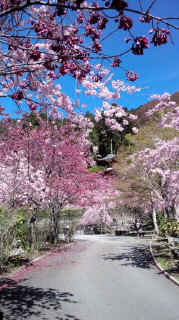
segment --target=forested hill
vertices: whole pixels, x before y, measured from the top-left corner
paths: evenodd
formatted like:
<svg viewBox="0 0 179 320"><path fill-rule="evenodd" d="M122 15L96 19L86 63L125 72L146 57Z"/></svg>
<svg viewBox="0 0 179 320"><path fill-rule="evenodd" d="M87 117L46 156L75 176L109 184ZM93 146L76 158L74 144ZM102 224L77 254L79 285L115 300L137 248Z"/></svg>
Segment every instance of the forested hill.
<svg viewBox="0 0 179 320"><path fill-rule="evenodd" d="M151 109L156 105L158 101L156 99L145 104L140 106L136 109L133 109L129 111L138 116L138 124L139 126L143 126L148 120L148 119L145 114L146 114L147 111ZM179 103L179 92L177 92L171 95L171 100L175 101L175 102Z"/></svg>

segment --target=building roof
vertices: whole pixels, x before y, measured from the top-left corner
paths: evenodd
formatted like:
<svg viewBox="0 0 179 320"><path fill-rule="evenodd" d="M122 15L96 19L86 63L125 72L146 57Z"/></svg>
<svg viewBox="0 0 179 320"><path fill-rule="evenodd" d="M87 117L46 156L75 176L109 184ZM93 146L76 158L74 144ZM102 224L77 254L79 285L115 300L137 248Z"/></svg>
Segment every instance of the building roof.
<svg viewBox="0 0 179 320"><path fill-rule="evenodd" d="M117 157L118 156L112 153L110 154L109 154L103 158L98 159L98 161L109 161Z"/></svg>

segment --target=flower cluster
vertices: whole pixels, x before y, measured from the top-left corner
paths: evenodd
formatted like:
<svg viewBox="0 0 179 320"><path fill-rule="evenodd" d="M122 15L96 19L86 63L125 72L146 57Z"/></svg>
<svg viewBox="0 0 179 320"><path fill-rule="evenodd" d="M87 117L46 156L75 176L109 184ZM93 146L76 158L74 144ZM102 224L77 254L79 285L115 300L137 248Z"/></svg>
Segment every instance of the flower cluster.
<svg viewBox="0 0 179 320"><path fill-rule="evenodd" d="M0 105L0 115L3 115L5 110L5 108L4 107Z"/></svg>
<svg viewBox="0 0 179 320"><path fill-rule="evenodd" d="M100 41L95 40L92 46L92 50L97 53L98 52L102 51L102 45L98 42Z"/></svg>
<svg viewBox="0 0 179 320"><path fill-rule="evenodd" d="M147 13L141 17L140 16L140 21L144 23L150 23L152 21L152 17L148 15L149 13L150 12Z"/></svg>
<svg viewBox="0 0 179 320"><path fill-rule="evenodd" d="M84 34L87 38L88 36L91 37L91 38L94 42L95 40L100 38L101 34L100 30L99 33L94 26L91 26L88 22L85 27L85 31L86 30Z"/></svg>
<svg viewBox="0 0 179 320"><path fill-rule="evenodd" d="M35 47L34 47L33 51L30 52L30 59L32 59L34 61L38 61L41 57L41 52L39 51L39 47L37 46Z"/></svg>
<svg viewBox="0 0 179 320"><path fill-rule="evenodd" d="M20 0L7 0L9 1L5 0L2 0L1 3L1 5L0 6L2 11L5 10L9 9L10 8L15 7L20 5L22 1Z"/></svg>
<svg viewBox="0 0 179 320"><path fill-rule="evenodd" d="M120 19L120 22L118 28L121 29L126 30L130 30L132 28L133 24L133 20L128 16L123 15Z"/></svg>
<svg viewBox="0 0 179 320"><path fill-rule="evenodd" d="M100 19L97 26L97 29L101 30L105 29L107 24L109 20L105 17L104 17Z"/></svg>
<svg viewBox="0 0 179 320"><path fill-rule="evenodd" d="M111 8L116 10L120 12L121 15L125 9L126 8L128 7L128 3L124 0L111 0L105 3L107 4L104 5L108 6L112 7Z"/></svg>
<svg viewBox="0 0 179 320"><path fill-rule="evenodd" d="M149 47L149 40L146 36L142 36L140 37L136 37L134 45L133 44L131 51L132 49L133 54L138 55L143 55L144 53L144 49L150 48Z"/></svg>
<svg viewBox="0 0 179 320"><path fill-rule="evenodd" d="M58 0L58 4L56 12L57 16L62 16L67 14L67 10L63 7L65 4L66 0L62 0L59 2Z"/></svg>
<svg viewBox="0 0 179 320"><path fill-rule="evenodd" d="M110 104L107 102L103 102L103 106L99 109L95 110L95 120L98 121L102 119L106 120L105 121L105 123L111 130L116 131L120 131L120 132L124 130L124 126L128 125L129 124L129 120L136 120L137 117L135 115L129 114L120 106L115 104ZM132 128L133 133L138 133L138 129L135 127Z"/></svg>
<svg viewBox="0 0 179 320"><path fill-rule="evenodd" d="M24 95L22 91L19 90L17 91L11 95L11 98L19 101L23 99L24 97Z"/></svg>
<svg viewBox="0 0 179 320"><path fill-rule="evenodd" d="M115 58L112 64L113 67L119 67L122 61L118 58Z"/></svg>
<svg viewBox="0 0 179 320"><path fill-rule="evenodd" d="M152 43L156 46L159 46L165 44L169 41L168 35L170 34L170 30L166 29L161 29L159 28L155 31L156 30L151 30L150 33L151 33L155 32L152 39L151 42Z"/></svg>
<svg viewBox="0 0 179 320"><path fill-rule="evenodd" d="M55 29L54 25L49 23L47 23L42 20L34 21L32 19L31 23L33 27L33 29L40 37L45 38L49 38L53 37L53 36Z"/></svg>
<svg viewBox="0 0 179 320"><path fill-rule="evenodd" d="M92 24L97 24L100 20L100 14L98 12L94 11L94 13L93 11L88 19L89 23Z"/></svg>
<svg viewBox="0 0 179 320"><path fill-rule="evenodd" d="M126 74L128 82L129 81L133 81L137 80L139 75L137 73L130 71L129 70Z"/></svg>
<svg viewBox="0 0 179 320"><path fill-rule="evenodd" d="M29 103L29 107L31 111L36 111L38 106L37 104L33 103Z"/></svg>

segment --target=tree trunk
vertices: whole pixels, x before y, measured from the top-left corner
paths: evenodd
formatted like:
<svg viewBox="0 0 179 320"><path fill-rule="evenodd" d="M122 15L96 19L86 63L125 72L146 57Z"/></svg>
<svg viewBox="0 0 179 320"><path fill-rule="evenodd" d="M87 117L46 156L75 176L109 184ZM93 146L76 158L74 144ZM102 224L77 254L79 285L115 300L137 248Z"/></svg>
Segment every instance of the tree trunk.
<svg viewBox="0 0 179 320"><path fill-rule="evenodd" d="M179 222L179 205L175 205L174 208L174 216L177 222L178 220Z"/></svg>
<svg viewBox="0 0 179 320"><path fill-rule="evenodd" d="M34 249L35 249L36 240L35 225L35 221L31 223L31 248Z"/></svg>
<svg viewBox="0 0 179 320"><path fill-rule="evenodd" d="M50 217L51 219L51 232L50 239L51 243L57 244L59 232L59 224L58 226L59 214L58 212L53 206Z"/></svg>
<svg viewBox="0 0 179 320"><path fill-rule="evenodd" d="M154 226L155 233L158 235L159 233L159 228L157 222L156 214L156 210L153 208L152 214L152 218Z"/></svg>
<svg viewBox="0 0 179 320"><path fill-rule="evenodd" d="M168 211L166 207L163 212L164 218L167 219L168 219Z"/></svg>

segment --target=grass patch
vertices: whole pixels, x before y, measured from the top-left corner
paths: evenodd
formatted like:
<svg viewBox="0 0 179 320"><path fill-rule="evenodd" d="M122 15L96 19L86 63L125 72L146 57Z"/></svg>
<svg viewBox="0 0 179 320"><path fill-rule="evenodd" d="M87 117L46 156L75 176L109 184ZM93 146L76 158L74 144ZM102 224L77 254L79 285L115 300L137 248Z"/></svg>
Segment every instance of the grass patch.
<svg viewBox="0 0 179 320"><path fill-rule="evenodd" d="M179 281L179 259L176 259L173 255L168 245L168 242L163 242L157 241L159 242L153 242L152 247L153 254L157 262L162 268L165 271L170 275L173 277L178 281ZM179 249L179 246L176 246L177 249Z"/></svg>
<svg viewBox="0 0 179 320"><path fill-rule="evenodd" d="M108 167L104 166L92 166L94 167L90 167L89 170L90 172L94 173L99 171L103 171Z"/></svg>

